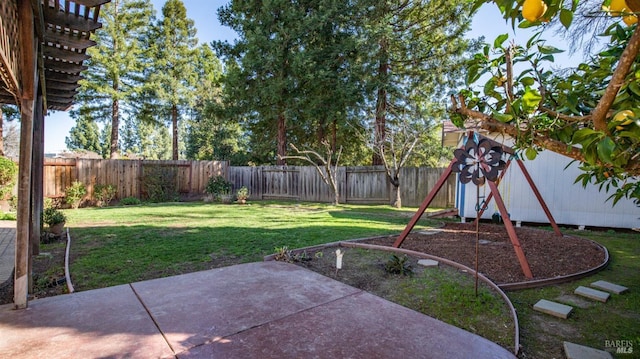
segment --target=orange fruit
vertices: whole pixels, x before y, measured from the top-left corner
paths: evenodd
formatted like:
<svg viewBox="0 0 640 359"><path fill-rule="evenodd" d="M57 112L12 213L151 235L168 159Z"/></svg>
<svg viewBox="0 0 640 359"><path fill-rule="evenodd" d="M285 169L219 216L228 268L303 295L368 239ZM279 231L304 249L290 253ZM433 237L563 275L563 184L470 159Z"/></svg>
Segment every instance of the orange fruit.
<svg viewBox="0 0 640 359"><path fill-rule="evenodd" d="M522 7L522 16L527 20L531 22L535 22L543 16L547 9L547 5L545 4L543 0L525 0Z"/></svg>
<svg viewBox="0 0 640 359"><path fill-rule="evenodd" d="M626 0L612 0L609 7L609 12L611 16L621 16L622 12L625 12L628 7L625 1Z"/></svg>
<svg viewBox="0 0 640 359"><path fill-rule="evenodd" d="M636 15L635 14L633 15L628 15L623 17L623 22L628 26L630 26L638 22L638 19Z"/></svg>

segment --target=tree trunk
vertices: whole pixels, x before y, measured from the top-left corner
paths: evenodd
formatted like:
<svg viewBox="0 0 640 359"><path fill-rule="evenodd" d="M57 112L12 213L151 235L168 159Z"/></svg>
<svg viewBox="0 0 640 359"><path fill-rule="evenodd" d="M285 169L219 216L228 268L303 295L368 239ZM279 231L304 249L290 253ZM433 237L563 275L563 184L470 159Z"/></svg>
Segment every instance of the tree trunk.
<svg viewBox="0 0 640 359"><path fill-rule="evenodd" d="M112 102L112 125L111 130L110 153L110 159L118 159L118 147L119 115L119 100L115 98ZM113 86L113 88L117 93L118 89L118 84L116 83Z"/></svg>
<svg viewBox="0 0 640 359"><path fill-rule="evenodd" d="M171 113L172 119L173 140L172 145L172 159L174 160L178 160L178 112L177 105L174 104L172 107L172 115Z"/></svg>
<svg viewBox="0 0 640 359"><path fill-rule="evenodd" d="M400 209L398 208L402 208L401 191L399 184L398 186L394 185L395 196L395 200L393 204L394 207Z"/></svg>
<svg viewBox="0 0 640 359"><path fill-rule="evenodd" d="M4 156L5 155L4 151L3 132L3 114L1 106L0 108L0 156Z"/></svg>
<svg viewBox="0 0 640 359"><path fill-rule="evenodd" d="M381 58L378 70L378 82L379 80L377 95L375 115L374 134L374 147L377 148L385 139L386 120L387 102L387 80L389 69L389 63L387 54L388 48L386 39L382 39L380 43ZM376 166L384 163L377 151L374 151L372 161L372 165Z"/></svg>
<svg viewBox="0 0 640 359"><path fill-rule="evenodd" d="M277 131L277 155L278 153L277 165L286 165L286 160L282 157L286 156L286 118L284 113L280 112L278 116Z"/></svg>
<svg viewBox="0 0 640 359"><path fill-rule="evenodd" d="M332 131L331 148L332 152L335 153L337 149L337 121L335 118L332 123L332 126L331 131Z"/></svg>

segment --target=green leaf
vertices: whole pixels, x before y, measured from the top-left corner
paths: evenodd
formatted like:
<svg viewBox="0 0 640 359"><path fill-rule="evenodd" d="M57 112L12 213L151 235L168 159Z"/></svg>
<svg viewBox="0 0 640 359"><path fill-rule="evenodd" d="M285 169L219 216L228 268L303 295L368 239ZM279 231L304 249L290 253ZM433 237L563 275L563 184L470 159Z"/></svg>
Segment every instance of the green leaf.
<svg viewBox="0 0 640 359"><path fill-rule="evenodd" d="M565 51L552 46L542 45L538 45L538 49L540 53L545 54L555 54L564 52Z"/></svg>
<svg viewBox="0 0 640 359"><path fill-rule="evenodd" d="M501 48L503 43L508 39L509 35L507 34L502 34L498 36L494 41L493 47L496 48Z"/></svg>
<svg viewBox="0 0 640 359"><path fill-rule="evenodd" d="M560 10L560 21L564 27L568 29L572 22L573 18L573 12L564 8Z"/></svg>
<svg viewBox="0 0 640 359"><path fill-rule="evenodd" d="M613 140L609 137L604 137L597 145L597 152L598 156L603 162L610 163L612 162L611 156L615 148L615 144Z"/></svg>
<svg viewBox="0 0 640 359"><path fill-rule="evenodd" d="M583 144L584 147L585 145L585 140L589 139L590 140L586 143L592 142L600 138L601 133L589 128L584 128L577 131L573 134L573 137L572 142L575 144L579 143Z"/></svg>
<svg viewBox="0 0 640 359"><path fill-rule="evenodd" d="M523 110L527 112L531 112L537 109L540 102L542 98L539 92L528 87L527 87L523 96L522 95L523 105Z"/></svg>

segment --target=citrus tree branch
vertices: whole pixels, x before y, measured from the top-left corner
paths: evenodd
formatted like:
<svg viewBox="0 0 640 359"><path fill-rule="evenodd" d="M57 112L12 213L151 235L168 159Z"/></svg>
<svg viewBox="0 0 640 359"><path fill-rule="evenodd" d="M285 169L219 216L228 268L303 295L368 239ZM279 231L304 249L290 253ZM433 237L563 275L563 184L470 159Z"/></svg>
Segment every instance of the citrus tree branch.
<svg viewBox="0 0 640 359"><path fill-rule="evenodd" d="M640 48L640 26L637 26L619 60L618 65L613 73L612 77L603 95L594 109L591 114L595 130L608 133L606 117L608 112L614 101L633 63L638 55Z"/></svg>

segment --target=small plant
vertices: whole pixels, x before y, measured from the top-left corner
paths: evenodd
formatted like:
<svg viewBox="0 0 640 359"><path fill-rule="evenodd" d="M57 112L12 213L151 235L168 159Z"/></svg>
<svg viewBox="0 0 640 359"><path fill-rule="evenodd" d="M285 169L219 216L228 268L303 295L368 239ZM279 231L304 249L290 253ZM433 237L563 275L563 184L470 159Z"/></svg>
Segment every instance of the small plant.
<svg viewBox="0 0 640 359"><path fill-rule="evenodd" d="M120 202L121 205L137 205L141 204L141 202L138 198L134 197L127 197L120 200Z"/></svg>
<svg viewBox="0 0 640 359"><path fill-rule="evenodd" d="M277 261L281 261L291 263L292 261L292 251L289 250L287 246L284 246L280 247L276 247L275 250L275 255L274 259Z"/></svg>
<svg viewBox="0 0 640 359"><path fill-rule="evenodd" d="M53 227L54 225L62 223L66 223L67 218L66 217L64 213L57 209L53 208L47 208L45 209L44 209L42 218L43 222L47 224L49 227Z"/></svg>
<svg viewBox="0 0 640 359"><path fill-rule="evenodd" d="M281 247L275 247L275 255L274 259L277 261L281 261L289 263L308 261L312 259L308 255L305 250L301 253L295 254L293 251L289 250L287 246Z"/></svg>
<svg viewBox="0 0 640 359"><path fill-rule="evenodd" d="M215 199L220 200L222 199L222 196L230 195L232 186L231 182L227 181L223 176L213 176L209 178L206 188L205 186L205 193L210 195L214 197Z"/></svg>
<svg viewBox="0 0 640 359"><path fill-rule="evenodd" d="M249 196L249 192L247 188L248 187L243 186L237 191L236 195L237 201L240 203L245 203Z"/></svg>
<svg viewBox="0 0 640 359"><path fill-rule="evenodd" d="M384 267L386 272L392 274L411 275L413 274L413 270L411 266L408 262L408 257L406 256L399 257L394 254L390 258L387 262Z"/></svg>
<svg viewBox="0 0 640 359"><path fill-rule="evenodd" d="M72 208L75 209L79 208L86 194L86 188L83 183L76 180L72 184L72 185L66 188L66 202L71 205Z"/></svg>
<svg viewBox="0 0 640 359"><path fill-rule="evenodd" d="M94 188L94 196L98 206L103 207L108 206L109 204L114 198L116 194L116 189L114 185L108 184L109 185L96 184Z"/></svg>

